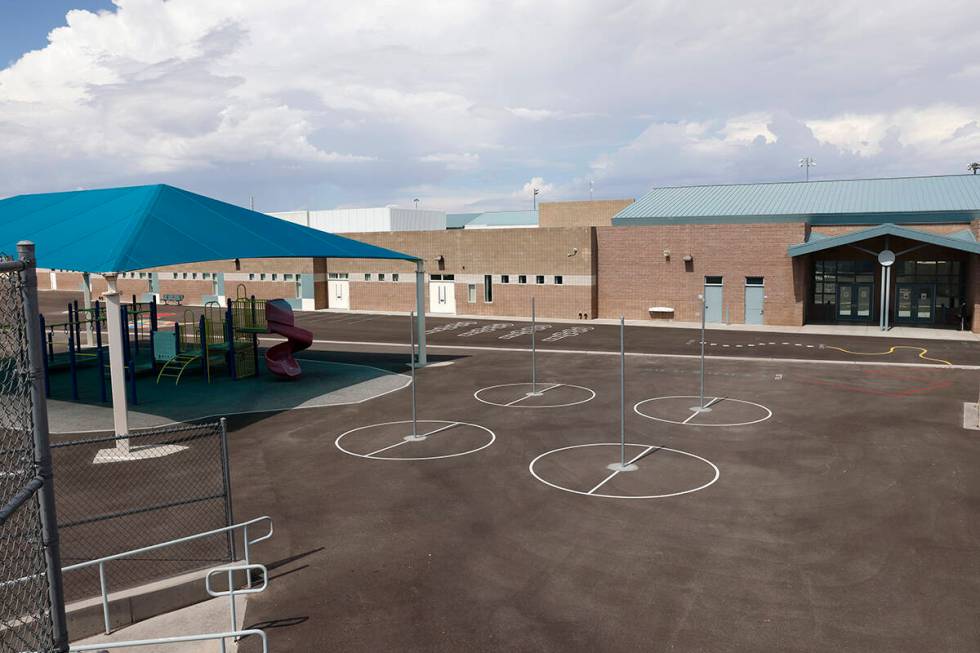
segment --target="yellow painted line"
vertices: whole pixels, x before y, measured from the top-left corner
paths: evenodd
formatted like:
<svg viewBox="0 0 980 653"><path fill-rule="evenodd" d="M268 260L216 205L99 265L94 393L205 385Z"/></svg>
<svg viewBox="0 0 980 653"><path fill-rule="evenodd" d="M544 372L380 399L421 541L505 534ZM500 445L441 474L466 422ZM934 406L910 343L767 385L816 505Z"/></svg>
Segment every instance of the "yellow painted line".
<svg viewBox="0 0 980 653"><path fill-rule="evenodd" d="M918 358L925 360L941 363L947 365L953 365L950 361L934 358L927 357L928 350L922 347L908 346L897 345L899 346L892 346L887 352L857 352L848 350L844 348L833 346L825 346L829 349L834 349L848 354L864 356L880 356L893 354L898 349L910 349L919 351Z"/></svg>

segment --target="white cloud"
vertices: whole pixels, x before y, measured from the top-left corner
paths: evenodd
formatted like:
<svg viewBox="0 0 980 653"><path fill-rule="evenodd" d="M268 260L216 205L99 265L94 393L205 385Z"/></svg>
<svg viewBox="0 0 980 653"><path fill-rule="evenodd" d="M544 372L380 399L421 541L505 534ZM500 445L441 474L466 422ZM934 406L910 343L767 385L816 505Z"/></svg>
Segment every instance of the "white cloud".
<svg viewBox="0 0 980 653"><path fill-rule="evenodd" d="M475 169L479 164L480 157L478 153L439 153L429 154L418 158L418 160L424 163L435 163L442 164L447 170L458 171L467 171Z"/></svg>
<svg viewBox="0 0 980 653"><path fill-rule="evenodd" d="M230 199L256 194L264 207L382 204L418 195L406 189L429 189L430 197L472 206L525 204L530 183L553 199L584 196L587 176L596 177L596 197L639 195L652 184L793 178L800 155L820 159L819 175L832 176L958 172L980 152L980 85L975 84L980 56L980 7L965 0L952 0L940 11L915 0L895 0L886 7L842 0L805 4L760 0L750 7L714 0L698 5L620 0L597 3L420 0L411 3L284 0L118 0L114 13L69 12L67 24L49 34L50 44L0 71L0 194L166 180Z"/></svg>

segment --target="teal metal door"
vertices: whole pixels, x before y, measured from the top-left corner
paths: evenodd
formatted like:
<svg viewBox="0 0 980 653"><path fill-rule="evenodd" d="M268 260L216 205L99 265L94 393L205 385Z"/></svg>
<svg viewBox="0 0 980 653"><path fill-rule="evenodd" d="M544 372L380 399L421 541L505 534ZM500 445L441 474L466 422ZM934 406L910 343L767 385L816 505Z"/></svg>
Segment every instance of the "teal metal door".
<svg viewBox="0 0 980 653"><path fill-rule="evenodd" d="M907 323L933 323L935 319L935 287L931 284L897 284L896 288L895 309L895 321Z"/></svg>
<svg viewBox="0 0 980 653"><path fill-rule="evenodd" d="M837 305L836 319L847 321L871 321L873 314L872 306L874 285L870 283L846 283L837 285Z"/></svg>
<svg viewBox="0 0 980 653"><path fill-rule="evenodd" d="M765 288L762 286L745 286L745 324L756 324L760 325L764 323L764 310Z"/></svg>
<svg viewBox="0 0 980 653"><path fill-rule="evenodd" d="M723 321L723 286L719 285L707 285L704 287L705 305L705 316L706 322L714 322L718 323Z"/></svg>

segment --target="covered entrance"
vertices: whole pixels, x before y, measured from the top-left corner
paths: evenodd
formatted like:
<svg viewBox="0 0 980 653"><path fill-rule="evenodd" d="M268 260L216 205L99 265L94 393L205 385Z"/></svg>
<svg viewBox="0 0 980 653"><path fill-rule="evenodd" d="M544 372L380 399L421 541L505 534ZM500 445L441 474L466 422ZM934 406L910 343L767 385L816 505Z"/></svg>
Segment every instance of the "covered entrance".
<svg viewBox="0 0 980 653"><path fill-rule="evenodd" d="M791 257L804 257L808 264L802 267L807 275L806 323L841 323L877 325L884 331L896 324L949 328L970 328L972 289L968 287L968 269L980 251L980 246L969 229L942 234L921 231L891 224L885 224L839 236L827 237L812 231L807 242L788 248Z"/></svg>

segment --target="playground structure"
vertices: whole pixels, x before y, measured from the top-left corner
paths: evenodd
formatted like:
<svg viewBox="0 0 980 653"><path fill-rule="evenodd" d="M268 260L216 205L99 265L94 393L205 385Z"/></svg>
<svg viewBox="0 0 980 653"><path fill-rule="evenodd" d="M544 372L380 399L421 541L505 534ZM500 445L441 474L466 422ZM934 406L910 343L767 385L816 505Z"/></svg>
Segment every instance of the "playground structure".
<svg viewBox="0 0 980 653"><path fill-rule="evenodd" d="M79 400L78 375L81 369L93 366L99 371L98 382L100 401L107 402L108 347L103 344L108 322L104 305L98 301L93 302L91 307L79 307L78 302L74 301L67 305L67 321L47 323L43 315L38 316L43 345L43 364L46 396L51 397L50 373L54 370L67 369L70 375L71 399ZM158 329L158 313L155 298L151 296L150 301L139 302L134 294L131 303L121 306L120 313L124 354L126 382L130 399L134 404L138 403L136 388L136 376L138 372L147 369L155 371L154 340L152 336ZM63 351L56 347L55 333L64 333L65 347ZM85 345L81 344L83 330L85 334Z"/></svg>
<svg viewBox="0 0 980 653"><path fill-rule="evenodd" d="M266 366L270 373L285 378L296 378L303 373L293 354L312 345L312 333L295 326L291 307L283 300L262 301L247 295L245 285L240 285L236 297L223 308L216 302L209 302L198 316L192 309L185 309L181 318L173 322L170 329L160 319L156 299L151 294L149 301L139 302L134 294L132 301L120 307L127 396L132 404L138 404L136 377L143 373L155 375L157 383L172 379L177 386L189 371L199 370L209 384L223 367L232 381L258 375L258 335L272 332L285 336L286 342L276 344L266 352ZM104 303L95 300L88 309L73 301L67 305L67 319L62 322L47 322L42 314L39 323L43 344L43 365L47 397L51 397L51 373L62 369L69 374L71 400L79 400L79 376L86 369L102 370L97 376L98 398L103 403L108 402L110 393L108 378L109 356L107 344L108 329L107 308ZM273 317L267 322L267 309Z"/></svg>

